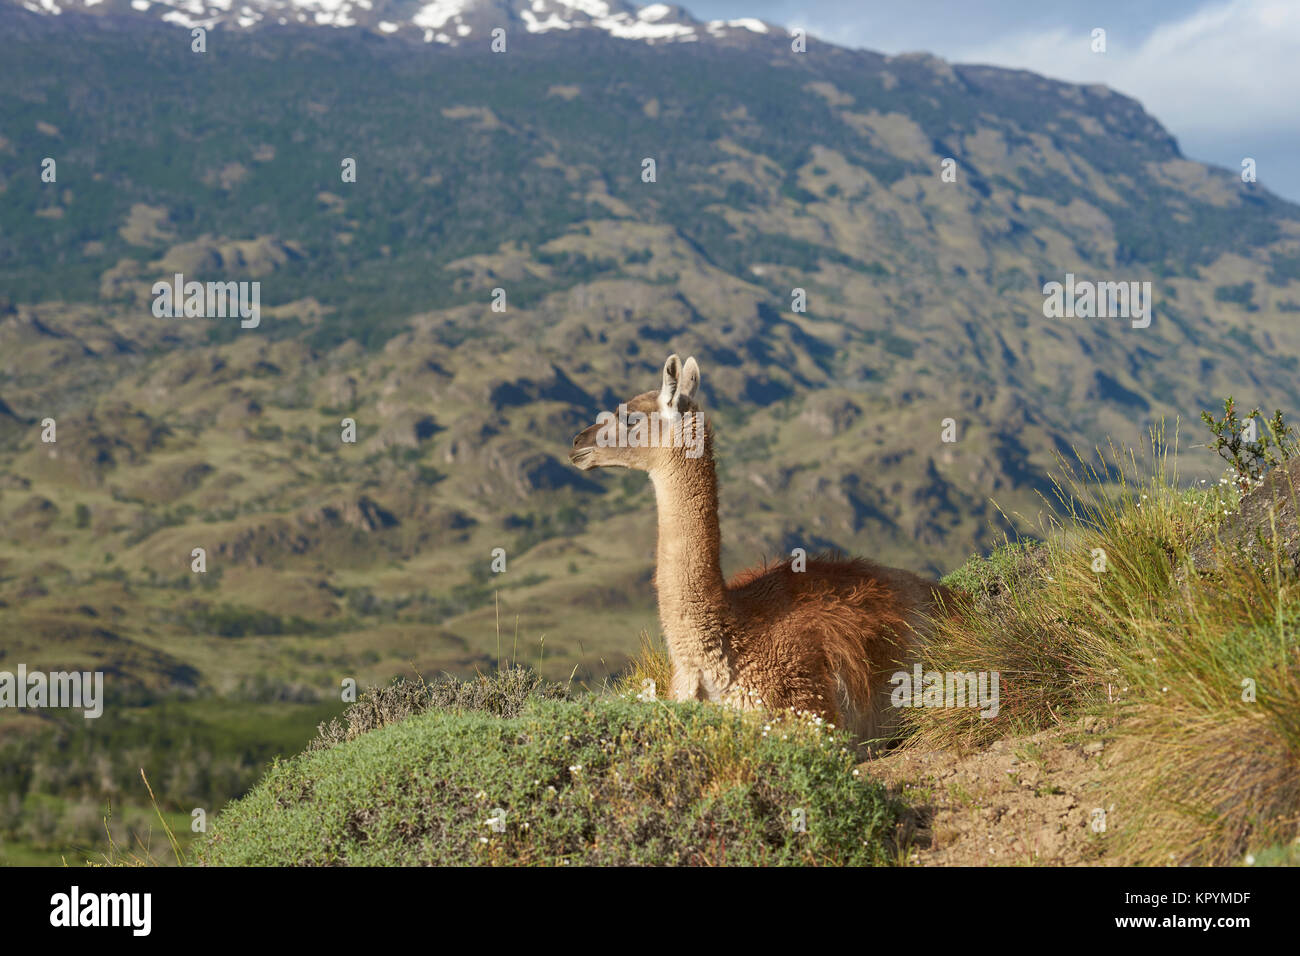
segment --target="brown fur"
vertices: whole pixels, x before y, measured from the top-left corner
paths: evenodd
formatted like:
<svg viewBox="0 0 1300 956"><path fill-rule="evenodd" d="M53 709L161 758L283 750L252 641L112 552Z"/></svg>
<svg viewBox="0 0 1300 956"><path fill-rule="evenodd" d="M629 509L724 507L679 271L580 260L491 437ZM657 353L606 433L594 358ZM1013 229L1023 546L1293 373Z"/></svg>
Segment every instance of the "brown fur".
<svg viewBox="0 0 1300 956"><path fill-rule="evenodd" d="M807 559L805 571L795 571L790 560L745 571L725 583L721 573L716 481L711 432L706 428L702 455L691 459L682 448L632 448L600 447L595 424L575 437L571 459L580 467L622 466L648 471L656 491L659 531L655 585L658 592L661 623L673 665L672 698L723 701L745 708L788 709L818 715L866 740L889 735L897 720L889 702L889 675L912 664L933 615L949 595L944 587L906 571L884 567L863 559L825 556ZM697 412L698 368L692 358L683 366L674 354L666 364L661 392L648 392L625 403L632 411Z"/></svg>

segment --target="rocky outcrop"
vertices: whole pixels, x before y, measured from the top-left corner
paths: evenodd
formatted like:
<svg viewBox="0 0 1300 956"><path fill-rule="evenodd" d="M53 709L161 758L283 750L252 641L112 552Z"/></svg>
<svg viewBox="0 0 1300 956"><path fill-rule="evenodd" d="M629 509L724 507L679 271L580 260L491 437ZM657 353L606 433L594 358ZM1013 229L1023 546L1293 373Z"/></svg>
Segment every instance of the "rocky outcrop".
<svg viewBox="0 0 1300 956"><path fill-rule="evenodd" d="M1300 573L1300 458L1296 458L1268 473L1261 484L1244 495L1237 510L1218 530L1217 534L1196 546L1191 554L1192 567L1201 572L1209 571L1228 561L1247 561L1271 565L1275 542L1283 569Z"/></svg>

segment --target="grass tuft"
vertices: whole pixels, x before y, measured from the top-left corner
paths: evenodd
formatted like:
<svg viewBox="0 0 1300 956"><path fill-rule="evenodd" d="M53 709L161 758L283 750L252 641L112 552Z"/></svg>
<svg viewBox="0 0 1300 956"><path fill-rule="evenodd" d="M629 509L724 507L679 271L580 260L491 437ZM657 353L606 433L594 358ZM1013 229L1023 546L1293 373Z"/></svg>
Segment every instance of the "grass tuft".
<svg viewBox="0 0 1300 956"><path fill-rule="evenodd" d="M1290 480L1290 503L1262 509L1229 478L1216 485L1180 487L1171 450L1156 433L1149 462L1110 451L1096 463L1062 464L1056 487L1057 506L1042 544L1007 546L949 576L970 594L956 618L944 624L926 654L927 670L996 671L1001 675L1000 720L982 720L972 708L922 708L906 711L911 746L967 750L1004 736L1060 727L1088 714L1118 718L1115 785L1120 829L1119 854L1127 863L1239 863L1252 848L1290 844L1300 825L1300 585L1282 550L1295 530L1277 528L1277 515L1295 515L1295 480ZM1238 533L1242 513L1263 526L1250 529L1265 546L1249 552L1225 550L1213 567L1192 561L1207 542Z"/></svg>

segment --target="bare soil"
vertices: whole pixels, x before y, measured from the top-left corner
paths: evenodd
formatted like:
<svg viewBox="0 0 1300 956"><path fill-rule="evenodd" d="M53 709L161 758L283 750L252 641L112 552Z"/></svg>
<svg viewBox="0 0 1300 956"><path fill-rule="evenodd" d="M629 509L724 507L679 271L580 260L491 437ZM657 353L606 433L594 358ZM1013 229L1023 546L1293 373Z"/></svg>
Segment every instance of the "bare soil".
<svg viewBox="0 0 1300 956"><path fill-rule="evenodd" d="M1024 737L1004 738L981 750L966 754L905 747L861 764L860 771L881 780L910 807L899 834L908 846L908 863L926 866L1033 865L1093 865L1106 863L1107 835L1116 827L1115 807L1106 795L1115 755L1107 736L1112 726L1089 716L1076 723Z"/></svg>

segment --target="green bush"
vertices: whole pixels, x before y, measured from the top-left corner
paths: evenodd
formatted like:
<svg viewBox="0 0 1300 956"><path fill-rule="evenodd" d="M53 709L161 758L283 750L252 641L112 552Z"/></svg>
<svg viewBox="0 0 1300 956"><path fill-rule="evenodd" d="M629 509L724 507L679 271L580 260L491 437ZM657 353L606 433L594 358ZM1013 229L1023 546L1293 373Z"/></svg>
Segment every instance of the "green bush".
<svg viewBox="0 0 1300 956"><path fill-rule="evenodd" d="M1007 543L997 548L986 557L976 554L971 555L964 565L942 579L944 585L966 593L977 600L994 599L1013 591L1020 585L1031 586L1042 573L1047 553L1043 543L1030 539Z"/></svg>
<svg viewBox="0 0 1300 956"><path fill-rule="evenodd" d="M193 634L208 634L228 638L238 638L250 636L276 636L290 634L309 634L328 633L338 627L295 616L283 616L259 609L228 604L215 605L199 605L178 616L176 620L177 626Z"/></svg>
<svg viewBox="0 0 1300 956"><path fill-rule="evenodd" d="M838 733L795 717L765 719L714 706L593 696L571 701L530 699L517 717L499 718L480 711L436 708L334 746L275 763L255 791L224 809L197 850L197 862L206 865L403 865L888 864L896 809L879 785L856 777L853 757Z"/></svg>
<svg viewBox="0 0 1300 956"><path fill-rule="evenodd" d="M1291 428L1280 409L1275 410L1273 418L1265 420L1258 406L1253 408L1243 420L1238 418L1234 399L1230 395L1224 400L1224 417L1219 421L1208 411L1201 412L1201 419L1216 437L1210 445L1232 468L1241 491L1246 491L1261 481L1264 474L1300 453Z"/></svg>
<svg viewBox="0 0 1300 956"><path fill-rule="evenodd" d="M1245 282L1237 285L1226 285L1216 287L1214 296L1216 301L1240 305L1251 311L1257 311L1257 306L1253 304L1254 282Z"/></svg>

